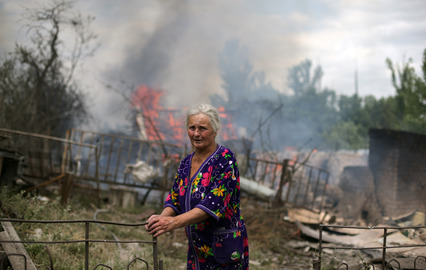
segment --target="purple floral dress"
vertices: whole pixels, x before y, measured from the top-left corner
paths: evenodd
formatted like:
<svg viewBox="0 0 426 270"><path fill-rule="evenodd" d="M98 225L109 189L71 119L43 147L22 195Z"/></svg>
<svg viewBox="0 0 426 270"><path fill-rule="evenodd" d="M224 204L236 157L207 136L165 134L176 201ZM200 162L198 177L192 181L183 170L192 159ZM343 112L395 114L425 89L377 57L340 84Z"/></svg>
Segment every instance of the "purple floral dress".
<svg viewBox="0 0 426 270"><path fill-rule="evenodd" d="M190 173L193 153L184 158L181 162L176 175L174 184L165 202L165 207L171 207L177 215L187 212L196 207L201 209L211 216L202 222L184 227L188 238L188 256L187 269L195 270L208 269L238 269L245 270L249 269L249 251L246 227L240 211L240 184L238 167L233 153L228 149L219 145L216 150L201 166L191 180Z"/></svg>

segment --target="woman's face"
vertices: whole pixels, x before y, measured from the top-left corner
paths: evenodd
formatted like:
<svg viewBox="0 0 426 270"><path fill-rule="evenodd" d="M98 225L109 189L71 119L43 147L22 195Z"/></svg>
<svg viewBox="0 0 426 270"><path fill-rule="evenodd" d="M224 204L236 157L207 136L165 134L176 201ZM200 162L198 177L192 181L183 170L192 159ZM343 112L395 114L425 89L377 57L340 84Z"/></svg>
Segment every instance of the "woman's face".
<svg viewBox="0 0 426 270"><path fill-rule="evenodd" d="M196 150L201 151L206 149L210 146L215 144L215 138L217 133L215 132L210 123L210 118L206 115L202 113L189 117L188 122L187 131L192 145Z"/></svg>

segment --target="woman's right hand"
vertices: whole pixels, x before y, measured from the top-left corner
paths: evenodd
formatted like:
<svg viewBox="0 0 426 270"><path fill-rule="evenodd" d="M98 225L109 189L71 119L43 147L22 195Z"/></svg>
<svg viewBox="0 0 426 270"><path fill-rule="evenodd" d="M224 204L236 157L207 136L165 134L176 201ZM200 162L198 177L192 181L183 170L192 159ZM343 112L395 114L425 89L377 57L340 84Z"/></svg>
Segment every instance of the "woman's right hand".
<svg viewBox="0 0 426 270"><path fill-rule="evenodd" d="M147 220L148 224L144 226L148 232L155 237L157 237L167 232L171 231L176 228L175 227L175 221L174 223L175 217L169 216L157 215L153 215Z"/></svg>

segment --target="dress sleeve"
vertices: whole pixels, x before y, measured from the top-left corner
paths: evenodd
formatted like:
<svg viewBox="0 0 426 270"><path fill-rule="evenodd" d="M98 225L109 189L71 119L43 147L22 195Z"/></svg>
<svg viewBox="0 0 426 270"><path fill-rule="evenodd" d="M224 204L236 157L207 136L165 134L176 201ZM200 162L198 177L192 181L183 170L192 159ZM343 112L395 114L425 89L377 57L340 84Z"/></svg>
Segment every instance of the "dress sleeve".
<svg viewBox="0 0 426 270"><path fill-rule="evenodd" d="M179 180L178 173L176 173L174 183L166 199L165 203L164 208L169 207L171 208L175 211L176 215L181 214L180 204L179 203L178 196L179 184Z"/></svg>
<svg viewBox="0 0 426 270"><path fill-rule="evenodd" d="M231 218L236 211L236 207L239 207L239 191L240 187L239 180L239 173L237 164L234 156L230 150L226 149L221 153L219 153L219 157L215 164L209 165L213 167L208 169L208 173L203 175L203 179L200 181L206 181L206 177L210 177L210 184L203 198L195 207L200 208L215 219L218 220L221 218Z"/></svg>
<svg viewBox="0 0 426 270"><path fill-rule="evenodd" d="M183 191L187 188L188 182L187 176L188 172L188 166L190 159L188 155L187 157L182 160L177 171L175 175L174 183L166 199L165 203L164 208L169 207L173 209L175 211L176 215L178 215L182 213L182 211L180 203L180 196L184 195Z"/></svg>

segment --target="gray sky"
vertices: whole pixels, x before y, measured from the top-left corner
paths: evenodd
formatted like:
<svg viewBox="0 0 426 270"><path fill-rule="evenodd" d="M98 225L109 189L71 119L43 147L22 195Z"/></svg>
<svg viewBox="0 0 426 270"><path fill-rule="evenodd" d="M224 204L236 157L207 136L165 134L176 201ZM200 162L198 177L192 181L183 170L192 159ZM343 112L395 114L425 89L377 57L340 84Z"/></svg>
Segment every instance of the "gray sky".
<svg viewBox="0 0 426 270"><path fill-rule="evenodd" d="M426 1L422 0L379 0L348 0L344 1L322 0L291 1L287 0L222 0L210 1L188 0L128 0L124 1L108 0L77 1L76 8L84 14L90 14L96 17L92 25L101 45L92 58L86 59L76 78L87 91L92 99L92 109L99 129L107 115L111 126L121 121L120 107L115 101L120 97L103 87L103 83L115 83L122 79L129 85L149 84L165 90L166 105L175 107L190 106L194 103L208 102L210 93L223 93L218 65L218 56L227 41L237 38L247 49L248 55L255 71L264 71L267 79L279 91L287 91L286 80L288 69L306 59L312 59L314 66L320 65L324 73L322 87L327 87L341 94L354 94L354 68L358 66L359 94L363 96L370 94L380 97L394 95L385 61L387 56L397 63L412 57L416 69L419 73L423 51L426 47ZM32 7L44 2L25 0L0 0L0 54L13 50L15 41L24 41L25 33L19 27L19 17L24 7Z"/></svg>

